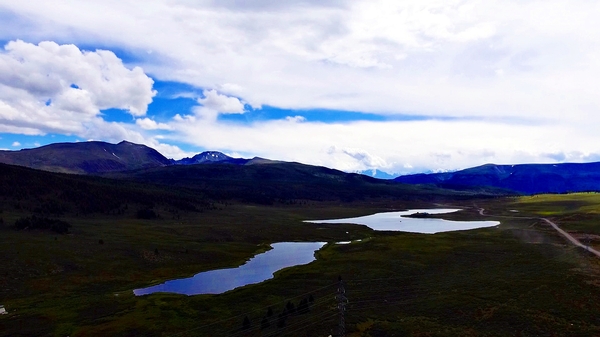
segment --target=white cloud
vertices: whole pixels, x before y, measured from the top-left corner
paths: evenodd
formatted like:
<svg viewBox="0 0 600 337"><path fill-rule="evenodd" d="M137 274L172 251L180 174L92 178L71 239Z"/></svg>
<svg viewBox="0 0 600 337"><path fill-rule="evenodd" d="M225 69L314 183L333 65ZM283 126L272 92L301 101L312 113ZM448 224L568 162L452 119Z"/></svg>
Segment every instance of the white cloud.
<svg viewBox="0 0 600 337"><path fill-rule="evenodd" d="M192 156L194 154L182 150L177 146L164 143L165 136L159 135L151 136L143 132L144 128L136 129L134 124L111 122L107 122L97 117L90 123L86 125L86 129L82 133L81 137L89 140L98 140L116 143L124 140L139 144L143 144L155 149L168 158L180 158ZM161 123L156 123L163 127L168 127Z"/></svg>
<svg viewBox="0 0 600 337"><path fill-rule="evenodd" d="M9 42L0 54L0 123L7 132L16 132L30 134L58 133L80 135L86 132L86 124L94 122L102 109L117 108L126 110L134 116L143 116L155 93L151 90L153 82L138 66L128 70L111 51L99 50L94 52L82 51L74 45L59 45L53 42L41 42L37 45L18 40Z"/></svg>
<svg viewBox="0 0 600 337"><path fill-rule="evenodd" d="M262 157L321 165L349 171L377 168L394 173L408 173L433 170L455 170L488 163L511 164L527 162L558 163L556 153L570 153L569 160L574 161L584 161L593 158L595 153L600 153L594 143L596 131L591 130L583 132L580 128L563 125L518 125L488 121L440 121L436 120L414 121L336 123L332 124L310 122L294 123L285 120L267 121L250 125L228 124L202 119L181 119L169 123L176 132L168 138L188 142L199 147L229 152L247 153ZM579 155L568 151L574 147L580 150Z"/></svg>
<svg viewBox="0 0 600 337"><path fill-rule="evenodd" d="M344 168L383 160L394 169L454 169L486 161L505 162L591 159L600 149L596 128L600 121L600 96L595 93L600 72L600 23L597 19L598 3L586 1L478 1L474 0L340 1L255 1L171 0L146 2L144 12L134 0L114 2L64 0L51 2L31 0L0 4L0 9L12 22L0 31L0 40L16 39L68 41L76 44L109 46L129 52L135 63L158 79L184 82L205 90L201 105L190 112L184 111L167 124L173 129L163 140L173 139L205 147ZM140 68L125 67L108 52L84 54L73 46L38 46L15 42L15 51L7 50L1 56L0 79L0 132L38 133L57 132L81 135L91 133L102 106L131 107L131 115L142 117L152 94ZM398 114L467 118L461 121L377 122L325 124L289 119L245 126L217 123L219 113L244 113L244 104L297 109L338 109L390 115ZM136 79L107 88L84 83L99 83L97 61ZM136 132L145 139L144 128L160 126L142 118L112 136ZM29 63L6 63L7 57L20 50ZM84 77L73 80L70 76L78 64L84 71L74 71ZM326 153L332 145L342 152ZM52 97L49 107L42 104ZM80 89L68 88L74 82Z"/></svg>
<svg viewBox="0 0 600 337"><path fill-rule="evenodd" d="M21 143L17 141L16 141L12 143L12 147L17 147L21 146Z"/></svg>
<svg viewBox="0 0 600 337"><path fill-rule="evenodd" d="M306 121L306 118L302 116L286 116L285 120L289 122L292 122L297 123Z"/></svg>
<svg viewBox="0 0 600 337"><path fill-rule="evenodd" d="M136 118L136 124L140 129L129 123L106 122L102 117L101 110L112 108L127 110L133 116L144 116L155 93L152 89L153 80L145 74L140 67L127 68L113 52L104 50L83 51L74 45L59 45L53 42L41 42L37 45L17 40L8 43L0 54L0 132L39 135L50 133L73 135L86 139L95 139L113 142L125 140L148 145L162 150L167 154L175 156L189 154L182 151L177 147L160 143L157 138L143 134L142 130L168 130L169 126L147 118ZM16 141L12 146L21 146Z"/></svg>
<svg viewBox="0 0 600 337"><path fill-rule="evenodd" d="M593 113L600 100L592 89L600 72L600 57L596 42L600 37L600 24L591 13L595 13L598 5L583 0L568 3L554 0L544 2L431 0L387 1L332 1L322 4L313 1L271 2L263 1L242 4L238 1L152 1L145 4L146 11L137 11L137 2L124 0L118 3L63 1L56 2L30 1L4 4L4 9L21 15L15 26L0 33L0 38L12 39L16 31L33 40L58 38L88 44L111 45L128 50L140 59L136 62L161 79L181 81L236 96L254 107L264 105L300 109L313 107L394 114L407 112L424 115L475 116L528 116L556 121L568 118L576 119ZM213 102L226 113L242 113L239 102L231 101L232 105Z"/></svg>
<svg viewBox="0 0 600 337"><path fill-rule="evenodd" d="M155 121L149 118L138 118L140 119L136 119L136 124L145 130L171 130L171 128L168 124L162 123L158 123Z"/></svg>
<svg viewBox="0 0 600 337"><path fill-rule="evenodd" d="M213 110L219 113L228 114L242 114L245 112L244 108L244 104L237 98L224 95L220 94L215 90L206 90L202 93L206 98L201 98L197 100L200 104L204 106L205 108Z"/></svg>

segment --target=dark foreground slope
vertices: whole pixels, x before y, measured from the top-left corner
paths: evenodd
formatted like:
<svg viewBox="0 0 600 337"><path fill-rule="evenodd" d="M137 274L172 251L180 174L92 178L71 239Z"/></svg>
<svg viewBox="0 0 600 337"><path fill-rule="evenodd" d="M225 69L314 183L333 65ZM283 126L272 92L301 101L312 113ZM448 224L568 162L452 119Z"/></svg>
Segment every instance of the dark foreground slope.
<svg viewBox="0 0 600 337"><path fill-rule="evenodd" d="M176 166L111 174L110 177L200 190L209 197L217 199L237 199L243 201L268 204L278 201L287 202L300 199L306 199L319 201L334 200L350 201L371 198L390 197L402 199L421 199L432 200L443 197L462 198L493 196L507 194L496 189L476 189L457 191L430 186L414 186L376 179L358 174L351 174L328 168L288 162L252 161L245 165L223 164Z"/></svg>
<svg viewBox="0 0 600 337"><path fill-rule="evenodd" d="M401 176L395 179L396 182L412 184L434 184L439 187L454 188L481 186L486 186L507 189L527 194L576 192L589 191L600 191L600 162L594 163L537 164L509 165L499 165L489 164L454 172L427 174L421 174Z"/></svg>
<svg viewBox="0 0 600 337"><path fill-rule="evenodd" d="M430 186L415 186L384 181L356 174L349 174L336 170L294 163L273 163L269 164L239 165L225 164L174 166L116 173L106 177L49 172L12 165L0 164L0 210L7 206L35 214L57 216L67 213L74 214L91 214L95 213L114 214L121 212L128 206L151 209L156 205L166 206L174 210L199 211L210 208L215 201L234 200L258 204L291 203L301 200L326 201L338 200L343 201L384 198L393 198L403 200L421 200L425 201L497 196L502 194L492 190L474 191L453 191Z"/></svg>
<svg viewBox="0 0 600 337"><path fill-rule="evenodd" d="M161 186L125 181L120 181L97 177L48 172L17 166L0 164L0 211L4 208L14 208L35 214L55 216L60 216L66 213L81 214L104 213L116 213L129 205L151 207L156 204L162 204L186 210L200 209L209 203L203 195L181 189L177 191Z"/></svg>
<svg viewBox="0 0 600 337"><path fill-rule="evenodd" d="M56 143L36 148L17 151L0 151L0 163L23 166L47 171L82 174L92 174L166 166L172 164L169 160L155 150L147 146L124 141L117 144L95 141L75 143Z"/></svg>

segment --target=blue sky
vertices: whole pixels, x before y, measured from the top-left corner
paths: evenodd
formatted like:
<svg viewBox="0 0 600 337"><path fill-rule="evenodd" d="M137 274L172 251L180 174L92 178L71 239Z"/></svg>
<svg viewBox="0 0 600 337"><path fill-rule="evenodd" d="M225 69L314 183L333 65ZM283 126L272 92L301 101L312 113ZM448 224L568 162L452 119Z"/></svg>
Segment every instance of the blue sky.
<svg viewBox="0 0 600 337"><path fill-rule="evenodd" d="M503 2L455 1L322 1L302 0L282 2L147 1L142 12L137 2L126 0L117 3L65 0L49 2L35 1L5 1L0 4L0 18L8 23L0 33L0 149L16 150L57 142L100 140L116 143L125 140L152 146L169 158L179 158L207 150L218 150L230 155L296 161L351 171L378 169L390 173L454 170L488 163L511 164L531 162L581 162L599 159L600 141L595 125L600 122L600 99L595 90L600 73L600 25L594 15L599 5L585 1Z"/></svg>

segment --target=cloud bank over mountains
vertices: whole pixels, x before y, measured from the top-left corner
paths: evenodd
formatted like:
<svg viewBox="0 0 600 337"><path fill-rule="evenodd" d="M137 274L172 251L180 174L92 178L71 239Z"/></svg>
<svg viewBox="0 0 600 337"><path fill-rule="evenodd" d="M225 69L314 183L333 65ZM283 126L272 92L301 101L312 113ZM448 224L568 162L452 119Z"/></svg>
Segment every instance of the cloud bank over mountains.
<svg viewBox="0 0 600 337"><path fill-rule="evenodd" d="M367 1L149 1L142 6L133 1L63 1L50 2L38 1L0 3L0 13L8 24L0 35L6 46L0 54L0 132L11 134L64 134L86 139L117 141L124 139L153 146L168 156L180 157L208 149L330 166L350 171L377 168L393 172L457 169L492 162L500 163L582 161L598 157L600 145L595 126L600 122L600 98L595 91L600 72L600 23L595 17L600 5L585 1ZM196 89L184 95L193 102L187 108L169 109L153 108L161 94L153 86L157 81L186 84ZM302 113L317 110L375 114L382 120L318 120ZM289 114L275 118L262 117L265 106L289 110ZM111 109L123 110L129 118L111 119Z"/></svg>

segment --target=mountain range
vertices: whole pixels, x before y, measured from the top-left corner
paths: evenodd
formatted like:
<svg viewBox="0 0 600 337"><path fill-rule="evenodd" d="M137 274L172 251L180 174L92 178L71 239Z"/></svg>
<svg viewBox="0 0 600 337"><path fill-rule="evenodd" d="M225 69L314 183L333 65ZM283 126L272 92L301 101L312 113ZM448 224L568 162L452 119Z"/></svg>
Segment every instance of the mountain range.
<svg viewBox="0 0 600 337"><path fill-rule="evenodd" d="M190 158L184 158L179 160L169 159L150 147L125 141L115 144L98 141L87 141L89 142L65 143L55 143L36 148L13 151L0 151L0 163L22 166L51 172L100 175L110 173L179 165L212 164L224 164L245 165L275 163L280 162L258 157L250 159L234 158L217 151L208 151L200 153Z"/></svg>
<svg viewBox="0 0 600 337"><path fill-rule="evenodd" d="M0 151L0 163L22 166L47 171L64 173L87 174L92 174L123 171L165 166L172 165L171 161L155 150L149 147L125 141L115 144L97 141L87 141L89 142L65 143L55 143L35 148L16 151Z"/></svg>
<svg viewBox="0 0 600 337"><path fill-rule="evenodd" d="M327 175L329 181L384 182L364 175L383 177L379 171L359 172L362 174L350 174L322 167L271 160L257 157L250 159L234 158L217 151L206 151L189 158L177 160L169 159L150 147L125 141L115 144L97 141L76 143L57 143L35 148L16 151L0 151L0 163L15 165L53 172L93 175L132 179L144 182L153 182L180 185L190 184L192 179L197 184L211 185L211 189L216 189L216 184L221 184L224 191L232 184L244 189L257 188L252 184L248 184L247 180L258 181L269 181L275 185L301 181L309 185ZM431 185L436 188L471 191L487 187L491 191L512 191L523 194L576 192L583 191L600 191L600 162L592 163L538 164L504 165L488 164L453 172L405 175L385 182L391 184ZM303 189L299 184L297 190Z"/></svg>
<svg viewBox="0 0 600 337"><path fill-rule="evenodd" d="M168 204L177 209L203 209L209 207L212 201L236 200L256 204L295 203L309 201L346 201L391 198L397 200L439 202L450 198L454 200L491 197L508 194L500 189L477 188L454 190L425 185L409 185L323 167L257 158L249 159L233 158L218 152L210 151L177 161L167 159L156 151L146 146L125 142L114 144L99 142L53 144L29 150L0 152L0 160L12 165L0 164L0 199L4 194L11 198L27 196L19 206L59 213L64 209L76 209L80 212L122 212L121 208L129 202L139 205Z"/></svg>
<svg viewBox="0 0 600 337"><path fill-rule="evenodd" d="M537 164L503 165L488 164L454 172L450 172L426 174L419 174L400 176L393 180L397 182L412 184L431 184L444 188L460 188L476 186L487 186L510 190L525 194L554 193L600 191L600 162L588 163Z"/></svg>

